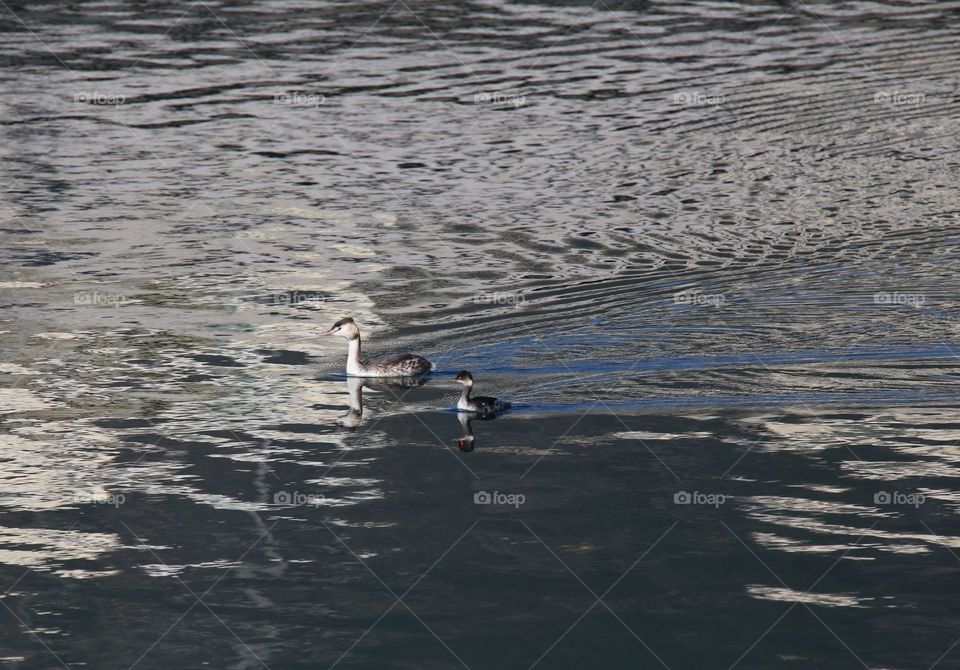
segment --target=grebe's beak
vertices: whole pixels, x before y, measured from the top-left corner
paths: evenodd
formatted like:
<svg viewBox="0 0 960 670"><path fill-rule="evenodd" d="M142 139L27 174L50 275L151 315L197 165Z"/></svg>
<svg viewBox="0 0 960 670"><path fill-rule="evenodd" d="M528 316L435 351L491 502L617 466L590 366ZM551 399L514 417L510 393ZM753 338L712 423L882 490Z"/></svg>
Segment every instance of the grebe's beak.
<svg viewBox="0 0 960 670"><path fill-rule="evenodd" d="M329 329L331 330L325 331L320 333L320 336L330 336L334 334L334 333L333 329Z"/></svg>

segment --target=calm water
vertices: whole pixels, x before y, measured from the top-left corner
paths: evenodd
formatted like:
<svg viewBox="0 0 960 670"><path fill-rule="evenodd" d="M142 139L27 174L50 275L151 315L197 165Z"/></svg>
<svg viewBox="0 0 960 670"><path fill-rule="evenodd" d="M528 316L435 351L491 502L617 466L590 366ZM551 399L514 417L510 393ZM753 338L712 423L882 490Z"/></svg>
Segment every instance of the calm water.
<svg viewBox="0 0 960 670"><path fill-rule="evenodd" d="M128 2L104 1L0 6L0 230L0 447L0 666L19 669L580 668L960 668L960 464L957 143L960 3L504 2ZM316 335L343 315L358 320L367 352L409 349L437 361L439 371L423 387L352 386L344 379L345 345ZM512 399L517 409L492 421L461 421L452 408L462 367L474 372L480 393Z"/></svg>

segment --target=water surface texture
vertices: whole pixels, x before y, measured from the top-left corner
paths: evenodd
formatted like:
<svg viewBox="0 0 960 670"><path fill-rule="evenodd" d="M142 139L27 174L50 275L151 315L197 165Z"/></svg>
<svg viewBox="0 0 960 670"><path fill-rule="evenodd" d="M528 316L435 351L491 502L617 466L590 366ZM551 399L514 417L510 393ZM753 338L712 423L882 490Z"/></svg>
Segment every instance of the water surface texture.
<svg viewBox="0 0 960 670"><path fill-rule="evenodd" d="M420 2L205 1L28 3L0 1L0 449L0 667L18 669L236 669L827 668L960 668L960 432L958 342L958 2ZM318 334L344 315L357 319L367 351L414 350L438 364L423 386L359 385L344 379L345 345ZM457 417L455 373L472 370L480 393L510 399L516 408L492 421Z"/></svg>

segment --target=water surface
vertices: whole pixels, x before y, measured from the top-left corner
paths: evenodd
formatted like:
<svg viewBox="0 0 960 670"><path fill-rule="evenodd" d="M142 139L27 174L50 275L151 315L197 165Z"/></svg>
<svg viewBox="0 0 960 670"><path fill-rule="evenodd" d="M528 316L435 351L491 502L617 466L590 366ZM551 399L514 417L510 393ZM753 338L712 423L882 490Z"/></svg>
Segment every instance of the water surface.
<svg viewBox="0 0 960 670"><path fill-rule="evenodd" d="M0 663L9 668L636 668L959 668L958 382L956 42L960 3L344 2L187 2L131 4L107 1L0 6L0 173L0 263L0 447ZM344 345L317 335L344 315L358 320L367 352L410 349L437 361L439 370L423 386L348 388ZM481 393L511 399L517 408L494 420L459 421L453 375L471 369Z"/></svg>

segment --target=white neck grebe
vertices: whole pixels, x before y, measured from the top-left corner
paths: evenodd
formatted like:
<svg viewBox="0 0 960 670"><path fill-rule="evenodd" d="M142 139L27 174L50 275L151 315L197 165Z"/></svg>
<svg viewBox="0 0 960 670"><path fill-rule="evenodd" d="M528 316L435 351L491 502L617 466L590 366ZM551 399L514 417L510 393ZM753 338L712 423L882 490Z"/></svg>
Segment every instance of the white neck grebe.
<svg viewBox="0 0 960 670"><path fill-rule="evenodd" d="M470 394L473 384L473 378L470 372L463 370L454 379L463 385L463 389L457 404L457 409L463 411L475 412L483 414L489 414L504 411L512 407L509 402L499 400L496 398L483 396L471 398Z"/></svg>
<svg viewBox="0 0 960 670"><path fill-rule="evenodd" d="M400 354L389 354L360 360L360 351L361 347L360 332L353 319L348 317L337 321L330 329L321 335L339 335L348 341L348 356L346 369L349 376L368 377L406 377L420 375L430 371L436 367L431 362L422 357L408 353Z"/></svg>

